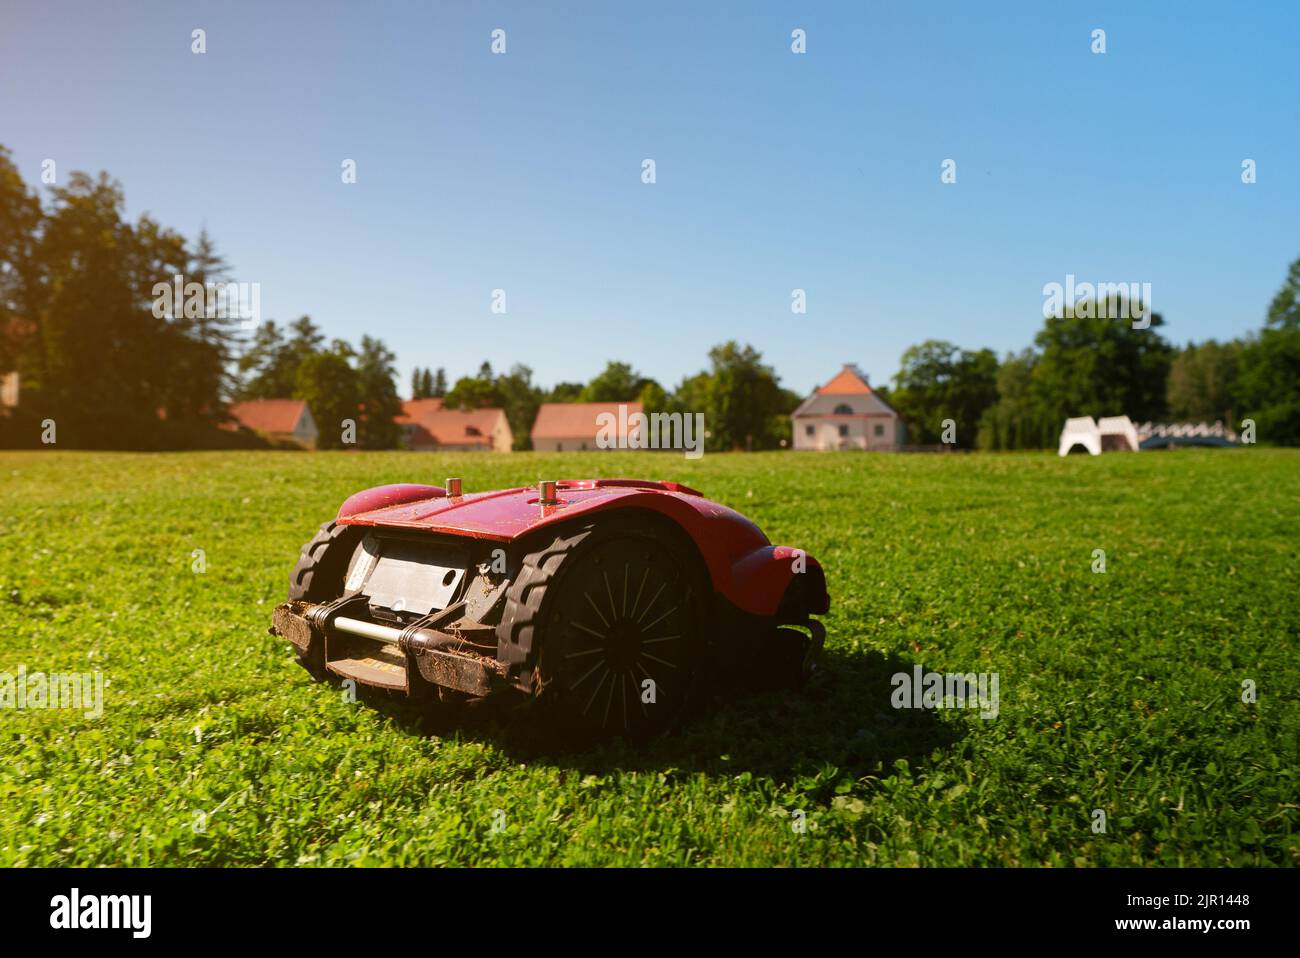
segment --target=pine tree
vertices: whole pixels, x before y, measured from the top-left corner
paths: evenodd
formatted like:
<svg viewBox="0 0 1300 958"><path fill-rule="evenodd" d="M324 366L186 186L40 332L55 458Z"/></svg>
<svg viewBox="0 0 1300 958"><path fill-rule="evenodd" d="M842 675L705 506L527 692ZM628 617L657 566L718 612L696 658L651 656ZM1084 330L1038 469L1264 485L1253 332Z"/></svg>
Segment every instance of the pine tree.
<svg viewBox="0 0 1300 958"><path fill-rule="evenodd" d="M390 449L399 447L401 432L394 419L401 411L401 403L396 386L394 365L396 357L380 340L363 335L357 361L357 378L362 414L359 442L363 449Z"/></svg>

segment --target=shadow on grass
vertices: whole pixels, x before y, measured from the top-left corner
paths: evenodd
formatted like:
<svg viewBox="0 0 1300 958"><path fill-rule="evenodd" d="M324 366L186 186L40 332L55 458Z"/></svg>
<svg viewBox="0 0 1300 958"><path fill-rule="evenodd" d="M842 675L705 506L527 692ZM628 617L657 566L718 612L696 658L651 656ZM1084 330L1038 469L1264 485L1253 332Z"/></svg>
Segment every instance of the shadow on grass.
<svg viewBox="0 0 1300 958"><path fill-rule="evenodd" d="M800 691L764 692L718 701L670 733L642 743L616 741L585 749L556 743L553 729L538 721L535 709L485 701L466 708L424 710L387 698L370 701L413 733L489 743L505 751L512 759L600 775L621 771L722 775L750 773L780 780L819 773L829 765L848 775L891 774L896 760L905 758L914 769L935 750L948 747L960 738L963 722L940 721L933 710L891 708L892 675L913 669L910 661L874 653L850 654L827 650L815 677Z"/></svg>

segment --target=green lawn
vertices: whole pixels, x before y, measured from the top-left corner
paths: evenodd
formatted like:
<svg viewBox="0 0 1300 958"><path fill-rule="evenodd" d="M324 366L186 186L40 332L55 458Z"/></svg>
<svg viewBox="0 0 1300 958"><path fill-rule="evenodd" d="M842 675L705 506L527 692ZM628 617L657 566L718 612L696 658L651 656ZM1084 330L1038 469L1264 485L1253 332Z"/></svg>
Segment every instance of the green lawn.
<svg viewBox="0 0 1300 958"><path fill-rule="evenodd" d="M56 710L0 710L0 865L194 864L1295 865L1300 858L1300 571L1300 452L1250 448L1058 459L1050 455L713 454L695 462L667 453L512 455L217 453L178 454L0 453L0 673L102 670L109 681L102 718ZM832 600L823 670L803 693L768 694L732 704L651 745L561 755L540 750L524 721L477 720L463 729L432 726L404 704L346 702L338 687L313 683L266 629L300 545L357 488L392 481L439 481L463 475L468 490L536 482L537 478L630 475L682 480L755 519L776 542L805 548L825 564ZM917 664L934 671L997 673L1001 712L987 721L974 710L894 710L890 677ZM193 549L205 550L207 572L192 572ZM1092 572L1094 549L1105 550L1106 574ZM1106 832L1093 832L1093 809L1106 812ZM1242 702L1244 680L1255 682L1257 702Z"/></svg>

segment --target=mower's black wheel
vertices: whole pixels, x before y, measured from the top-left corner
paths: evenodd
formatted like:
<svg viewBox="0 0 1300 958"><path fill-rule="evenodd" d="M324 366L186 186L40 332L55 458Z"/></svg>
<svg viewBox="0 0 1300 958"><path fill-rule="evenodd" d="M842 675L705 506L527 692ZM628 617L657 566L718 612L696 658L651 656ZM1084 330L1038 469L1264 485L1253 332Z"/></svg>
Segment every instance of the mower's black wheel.
<svg viewBox="0 0 1300 958"><path fill-rule="evenodd" d="M679 538L656 522L612 516L557 539L548 548L525 557L519 577L509 593L503 623L528 624L536 655L535 694L551 718L580 738L646 738L676 723L694 697L704 658L706 584L698 560Z"/></svg>
<svg viewBox="0 0 1300 958"><path fill-rule="evenodd" d="M288 599L312 602L328 601L341 595L350 563L364 530L360 527L342 525L334 520L322 525L315 537L303 546L299 559L290 575Z"/></svg>
<svg viewBox="0 0 1300 958"><path fill-rule="evenodd" d="M299 559L290 575L288 597L289 601L326 602L338 597L342 594L351 561L364 532L360 527L346 526L333 521L323 524L315 537L303 546ZM298 662L319 682L327 677L323 648L314 641L308 651L297 656Z"/></svg>

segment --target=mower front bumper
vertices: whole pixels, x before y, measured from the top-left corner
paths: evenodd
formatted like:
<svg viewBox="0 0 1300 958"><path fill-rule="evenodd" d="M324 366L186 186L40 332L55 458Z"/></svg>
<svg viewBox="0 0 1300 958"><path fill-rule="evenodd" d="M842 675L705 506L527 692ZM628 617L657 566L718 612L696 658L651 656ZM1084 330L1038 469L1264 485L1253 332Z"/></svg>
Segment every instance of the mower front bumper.
<svg viewBox="0 0 1300 958"><path fill-rule="evenodd" d="M319 604L291 600L276 607L270 632L289 641L307 665L322 667L331 674L365 685L414 696L433 685L480 698L508 686L505 664L471 650L453 627L448 631L418 623L402 630L363 618L364 601L350 609L347 601Z"/></svg>

